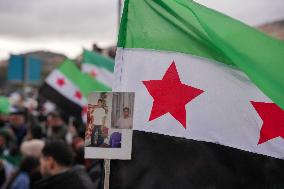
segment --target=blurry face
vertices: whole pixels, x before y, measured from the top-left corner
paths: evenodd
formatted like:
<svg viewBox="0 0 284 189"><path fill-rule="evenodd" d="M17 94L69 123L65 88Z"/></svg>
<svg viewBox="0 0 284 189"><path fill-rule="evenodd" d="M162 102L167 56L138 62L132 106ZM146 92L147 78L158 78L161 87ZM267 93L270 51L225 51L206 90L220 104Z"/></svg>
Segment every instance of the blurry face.
<svg viewBox="0 0 284 189"><path fill-rule="evenodd" d="M5 125L5 123L9 121L9 116L8 115L4 115L0 114L0 127L1 127Z"/></svg>
<svg viewBox="0 0 284 189"><path fill-rule="evenodd" d="M100 101L98 101L98 106L101 107L102 107L102 102Z"/></svg>
<svg viewBox="0 0 284 189"><path fill-rule="evenodd" d="M129 117L129 110L125 109L123 112L124 117Z"/></svg>
<svg viewBox="0 0 284 189"><path fill-rule="evenodd" d="M9 120L9 116L4 114L0 114L0 119L1 121L5 121L5 122Z"/></svg>
<svg viewBox="0 0 284 189"><path fill-rule="evenodd" d="M54 166L53 163L54 163L53 160L54 162L53 158L49 157L44 157L46 156L41 155L40 160L40 171L43 177L47 177L51 176L52 168Z"/></svg>
<svg viewBox="0 0 284 189"><path fill-rule="evenodd" d="M0 146L4 146L6 142L5 137L1 135L0 136Z"/></svg>
<svg viewBox="0 0 284 189"><path fill-rule="evenodd" d="M17 127L18 126L22 126L20 125L24 124L24 116L22 115L10 115L9 117L9 121L12 125Z"/></svg>
<svg viewBox="0 0 284 189"><path fill-rule="evenodd" d="M58 126L63 124L61 119L57 117L49 116L47 118L47 125L53 127L54 126Z"/></svg>

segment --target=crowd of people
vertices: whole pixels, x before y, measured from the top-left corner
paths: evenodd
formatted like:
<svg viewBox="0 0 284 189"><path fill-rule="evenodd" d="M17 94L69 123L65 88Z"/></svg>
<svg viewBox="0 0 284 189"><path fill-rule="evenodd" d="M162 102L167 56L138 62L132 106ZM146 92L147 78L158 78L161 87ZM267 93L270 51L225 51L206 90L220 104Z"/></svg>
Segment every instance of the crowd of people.
<svg viewBox="0 0 284 189"><path fill-rule="evenodd" d="M55 109L47 113L43 113L40 109L26 107L21 104L12 104L9 112L4 113L0 111L0 189L30 189L34 188L41 189L60 188L62 189L66 188L70 189L74 188L87 189L102 188L103 160L98 160L84 159L84 135L85 127L83 124L77 125L70 121L65 121L63 113Z"/></svg>

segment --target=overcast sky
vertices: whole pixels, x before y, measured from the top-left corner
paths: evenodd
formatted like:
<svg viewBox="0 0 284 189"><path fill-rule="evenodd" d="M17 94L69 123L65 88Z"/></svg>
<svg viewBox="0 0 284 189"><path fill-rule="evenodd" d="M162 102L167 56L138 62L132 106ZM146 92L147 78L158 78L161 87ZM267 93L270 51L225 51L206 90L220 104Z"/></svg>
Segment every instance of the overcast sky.
<svg viewBox="0 0 284 189"><path fill-rule="evenodd" d="M118 0L0 0L0 59L8 57L9 53L17 53L39 49L55 51L63 53L72 58L78 55L81 51L83 47L89 48L94 41L103 46L114 45L116 42L118 13L117 12ZM260 25L265 23L284 19L284 0L195 0L207 6L220 11L253 26Z"/></svg>

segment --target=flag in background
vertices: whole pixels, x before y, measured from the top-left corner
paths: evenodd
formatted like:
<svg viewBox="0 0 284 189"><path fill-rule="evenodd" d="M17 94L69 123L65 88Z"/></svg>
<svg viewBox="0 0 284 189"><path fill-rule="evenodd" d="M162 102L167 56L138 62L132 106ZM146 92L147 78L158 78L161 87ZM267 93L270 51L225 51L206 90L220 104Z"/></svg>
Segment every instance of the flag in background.
<svg viewBox="0 0 284 189"><path fill-rule="evenodd" d="M76 65L70 60L65 60L57 69L52 71L46 79L43 85L40 90L40 94L54 103L63 110L74 116L78 118L83 114L86 118L87 104L87 98L88 94L92 91L110 91L110 88L104 85L98 81L87 74L80 71Z"/></svg>
<svg viewBox="0 0 284 189"><path fill-rule="evenodd" d="M236 20L198 4L193 1L181 0L170 1L164 0L126 0L121 21L115 68L115 78L113 90L118 91L136 92L136 101L134 112L133 159L129 161L113 161L111 168L111 185L115 188L209 188L248 188L267 185L272 183L283 184L280 167L284 166L283 161L267 157L284 158L284 73L284 43L268 36Z"/></svg>
<svg viewBox="0 0 284 189"><path fill-rule="evenodd" d="M110 88L112 87L113 80L114 60L108 57L102 55L96 52L91 51L84 49L83 52L82 71L88 73L93 77L95 78L103 84Z"/></svg>

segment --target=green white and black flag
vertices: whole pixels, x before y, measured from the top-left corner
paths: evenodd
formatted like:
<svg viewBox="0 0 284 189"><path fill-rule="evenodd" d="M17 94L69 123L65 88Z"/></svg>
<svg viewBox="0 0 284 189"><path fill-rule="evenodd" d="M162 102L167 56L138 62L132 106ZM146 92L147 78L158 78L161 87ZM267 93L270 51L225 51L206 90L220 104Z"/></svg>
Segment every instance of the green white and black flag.
<svg viewBox="0 0 284 189"><path fill-rule="evenodd" d="M284 43L268 36L238 21L189 0L126 0L121 21L115 65L115 78L113 86L114 91L136 92L136 102L134 110L133 160L123 162L113 161L111 168L111 184L116 188L233 188L257 187L273 183L283 183L283 162L284 154Z"/></svg>
<svg viewBox="0 0 284 189"><path fill-rule="evenodd" d="M40 94L54 103L63 110L72 115L76 117L81 117L81 115L86 116L85 114L87 110L87 98L88 94L92 91L109 91L110 89L87 74L80 71L77 66L73 62L69 60L65 60L59 67L51 72L46 79L44 84L40 90Z"/></svg>

